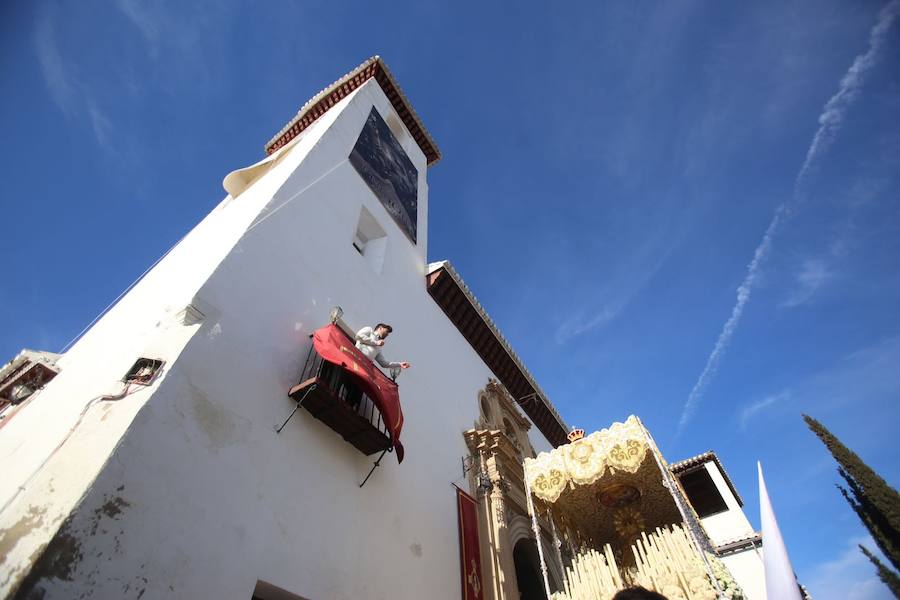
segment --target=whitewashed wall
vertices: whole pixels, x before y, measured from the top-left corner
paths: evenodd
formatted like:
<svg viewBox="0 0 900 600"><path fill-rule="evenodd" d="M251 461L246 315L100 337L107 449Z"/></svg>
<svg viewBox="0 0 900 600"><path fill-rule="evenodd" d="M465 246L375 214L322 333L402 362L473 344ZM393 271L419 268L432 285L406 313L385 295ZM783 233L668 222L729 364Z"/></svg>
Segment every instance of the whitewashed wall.
<svg viewBox="0 0 900 600"><path fill-rule="evenodd" d="M705 462L705 467L716 487L726 504L728 510L703 518L701 522L713 544L717 545L743 537L752 535L754 531L736 498L727 484L722 474L714 462Z"/></svg>
<svg viewBox="0 0 900 600"><path fill-rule="evenodd" d="M400 140L419 172L418 245L412 245L346 159L373 104L385 118L393 109L373 79L320 119L275 168L236 199L227 199L64 357L62 374L0 436L0 456L18 458L14 477L4 477L0 492L12 504L0 517L9 552L0 566L0 597L6 594L80 499L79 508L50 545L52 561L40 566L46 598L97 597L201 597L248 598L259 578L306 598L459 598L458 545L452 481L460 479L460 457L467 453L461 434L478 415L477 395L491 373L426 292L427 194L425 158L410 136ZM273 430L294 407L286 390L296 382L309 347L309 334L324 323L333 304L344 307L344 320L355 328L385 320L395 326L384 355L414 363L400 378L406 458L401 466L390 453L363 489L358 486L372 462L302 409L279 436ZM151 388L120 401L92 408L62 451L46 459L92 396L109 392L139 355L167 360L165 375ZM388 234L383 271L378 276L350 244L363 205ZM190 301L207 315L199 325L182 325L177 314ZM15 488L47 460L22 493ZM22 452L22 443L38 429L44 432ZM548 444L533 428L535 448Z"/></svg>
<svg viewBox="0 0 900 600"><path fill-rule="evenodd" d="M36 394L0 431L0 454L4 467L0 483L0 547L0 597L5 597L19 582L106 463L136 414L166 379L172 365L199 325L182 325L180 313L267 202L264 189L273 195L279 183L275 177L259 182L259 192L242 203L229 203L227 198L170 251L159 263L57 362L63 371L44 389ZM163 359L168 362L155 386L141 389L116 402L96 402L101 395L115 395L123 391L122 377L140 355ZM307 151L325 128L323 124L312 127L298 152ZM59 572L67 577L67 568Z"/></svg>
<svg viewBox="0 0 900 600"><path fill-rule="evenodd" d="M721 559L743 591L747 600L766 600L765 577L762 555L762 549L749 549L744 551L726 556Z"/></svg>
<svg viewBox="0 0 900 600"><path fill-rule="evenodd" d="M742 508L715 462L709 461L704 466L715 484L726 504L727 510L701 519L702 524L714 545L718 545L753 535L754 531ZM728 567L738 584L742 587L748 600L766 600L761 551L750 549L745 551L729 555L722 558L723 563Z"/></svg>

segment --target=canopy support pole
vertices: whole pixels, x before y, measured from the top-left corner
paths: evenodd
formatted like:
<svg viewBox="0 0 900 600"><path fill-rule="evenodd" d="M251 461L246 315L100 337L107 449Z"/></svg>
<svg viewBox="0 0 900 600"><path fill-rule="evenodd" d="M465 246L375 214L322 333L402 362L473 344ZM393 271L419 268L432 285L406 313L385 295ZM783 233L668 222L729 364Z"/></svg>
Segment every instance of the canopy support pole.
<svg viewBox="0 0 900 600"><path fill-rule="evenodd" d="M663 485L668 489L681 516L690 539L693 543L695 550L700 556L705 567L712 586L716 591L719 597L725 597L706 554L706 548L708 544L704 544L695 528L699 525L699 521L688 514L688 510L692 510L684 505L683 496L678 483L674 481L674 477L669 469L664 463L661 457L661 453L656 445L652 435L638 418L639 423L647 440L656 463L663 477Z"/></svg>
<svg viewBox="0 0 900 600"><path fill-rule="evenodd" d="M552 510L548 507L548 517L550 522L554 548L561 573L565 574L565 565L562 556L561 547L562 543L558 534L553 517Z"/></svg>
<svg viewBox="0 0 900 600"><path fill-rule="evenodd" d="M537 517L537 512L534 506L532 499L530 486L526 477L525 483L526 491L527 508L532 518L532 526L538 551L545 590L546 598L551 598L551 594L548 577L548 571L543 551L543 547L540 533L540 529Z"/></svg>

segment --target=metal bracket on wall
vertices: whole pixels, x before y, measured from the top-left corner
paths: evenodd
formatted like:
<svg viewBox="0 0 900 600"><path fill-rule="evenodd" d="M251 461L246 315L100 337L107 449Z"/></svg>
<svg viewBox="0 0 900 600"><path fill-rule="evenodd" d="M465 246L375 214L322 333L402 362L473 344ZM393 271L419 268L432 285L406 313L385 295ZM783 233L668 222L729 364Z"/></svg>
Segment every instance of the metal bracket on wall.
<svg viewBox="0 0 900 600"><path fill-rule="evenodd" d="M471 455L470 455L468 456L461 457L462 469L462 475L465 476L474 466L475 458Z"/></svg>
<svg viewBox="0 0 900 600"><path fill-rule="evenodd" d="M379 466L382 459L387 452L393 448L386 448L381 454L376 461L364 480L358 487L362 488L371 476L376 468Z"/></svg>
<svg viewBox="0 0 900 600"><path fill-rule="evenodd" d="M297 403L295 408L283 423L275 430L276 434L279 434L301 406L303 402L311 391L313 391L317 386L317 384L312 384L304 393L303 395Z"/></svg>

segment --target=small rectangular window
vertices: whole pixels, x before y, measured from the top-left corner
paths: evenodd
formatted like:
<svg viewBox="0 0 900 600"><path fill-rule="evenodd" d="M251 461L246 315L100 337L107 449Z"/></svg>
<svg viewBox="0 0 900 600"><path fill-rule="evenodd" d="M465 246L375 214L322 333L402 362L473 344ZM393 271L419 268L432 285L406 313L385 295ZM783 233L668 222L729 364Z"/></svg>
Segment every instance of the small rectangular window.
<svg viewBox="0 0 900 600"><path fill-rule="evenodd" d="M127 383L134 383L142 385L150 385L155 378L164 363L162 360L146 358L139 358L129 370L123 380Z"/></svg>

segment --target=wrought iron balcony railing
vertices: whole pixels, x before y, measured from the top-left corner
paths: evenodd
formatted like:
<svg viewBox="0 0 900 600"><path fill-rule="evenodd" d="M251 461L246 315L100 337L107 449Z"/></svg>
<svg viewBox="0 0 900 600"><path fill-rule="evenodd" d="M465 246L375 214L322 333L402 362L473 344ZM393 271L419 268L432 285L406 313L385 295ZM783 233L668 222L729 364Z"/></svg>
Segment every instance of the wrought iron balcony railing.
<svg viewBox="0 0 900 600"><path fill-rule="evenodd" d="M342 367L325 361L311 344L298 384L291 388L288 395L304 408L364 454L369 455L389 450L392 446L390 434L378 408L371 398L354 382L352 377Z"/></svg>

